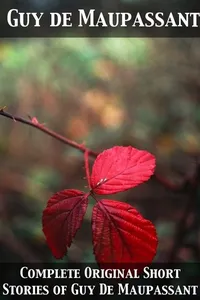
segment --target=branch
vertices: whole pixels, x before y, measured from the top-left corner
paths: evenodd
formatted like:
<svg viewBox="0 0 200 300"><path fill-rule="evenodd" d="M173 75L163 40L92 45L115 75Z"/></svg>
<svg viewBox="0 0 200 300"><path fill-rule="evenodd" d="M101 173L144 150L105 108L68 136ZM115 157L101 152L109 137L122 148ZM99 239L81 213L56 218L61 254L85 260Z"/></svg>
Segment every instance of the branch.
<svg viewBox="0 0 200 300"><path fill-rule="evenodd" d="M91 188L90 177L89 162L89 158L88 151L85 151L84 155L85 165L86 177L88 182L88 186L90 190Z"/></svg>
<svg viewBox="0 0 200 300"><path fill-rule="evenodd" d="M98 154L98 153L86 148L85 146L77 143L68 139L57 133L52 130L48 129L47 127L42 124L38 123L36 118L34 118L31 120L27 120L23 118L16 116L13 115L6 112L2 109L0 109L0 115L13 120L13 121L25 124L35 128L58 140L63 143L68 145L79 150L84 153L87 151L89 156L96 158Z"/></svg>
<svg viewBox="0 0 200 300"><path fill-rule="evenodd" d="M28 125L37 129L58 140L63 143L68 145L76 149L77 149L85 154L87 151L87 155L91 157L96 158L99 153L93 151L87 148L83 145L66 138L59 134L49 129L45 126L44 125L39 123L35 117L30 120L25 119L21 117L15 116L11 114L4 111L3 107L1 110L0 108L0 114L4 117L8 118L16 122L22 123ZM171 190L179 192L182 188L185 182L183 184L179 185L175 185L168 181L168 180L161 177L156 173L154 175L157 180L158 181L168 189Z"/></svg>

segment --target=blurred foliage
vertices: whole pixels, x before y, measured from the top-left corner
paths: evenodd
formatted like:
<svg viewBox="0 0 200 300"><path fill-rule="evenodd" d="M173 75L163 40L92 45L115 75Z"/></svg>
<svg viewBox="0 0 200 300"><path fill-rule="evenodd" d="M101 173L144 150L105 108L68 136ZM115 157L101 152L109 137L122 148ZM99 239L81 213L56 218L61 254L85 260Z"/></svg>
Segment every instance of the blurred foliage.
<svg viewBox="0 0 200 300"><path fill-rule="evenodd" d="M29 39L10 41L2 40L0 46L0 106L7 106L8 111L26 118L36 116L41 123L71 139L83 143L95 150L100 151L114 145L130 145L150 151L156 155L158 172L176 182L180 182L187 172L192 172L191 156L198 153L200 148L200 137L199 133L200 117L199 95L200 89L200 39L173 39L103 38L99 39L79 38L57 38L55 39ZM87 185L84 172L83 155L76 150L66 146L36 130L1 117L0 136L0 212L1 216L0 231L1 254L2 260L17 261L52 261L51 253L46 245L42 231L41 220L42 211L52 193L65 188L76 188L83 189ZM121 195L119 199L130 202L156 224L160 240L157 260L163 260L171 247L177 221L188 198L186 194L176 195L153 180L150 182ZM95 261L92 252L90 220L93 203L90 202L83 227L79 232L68 254L68 259L74 261ZM192 259L192 251L183 248L178 255L188 261ZM189 232L189 241L196 239L196 232Z"/></svg>

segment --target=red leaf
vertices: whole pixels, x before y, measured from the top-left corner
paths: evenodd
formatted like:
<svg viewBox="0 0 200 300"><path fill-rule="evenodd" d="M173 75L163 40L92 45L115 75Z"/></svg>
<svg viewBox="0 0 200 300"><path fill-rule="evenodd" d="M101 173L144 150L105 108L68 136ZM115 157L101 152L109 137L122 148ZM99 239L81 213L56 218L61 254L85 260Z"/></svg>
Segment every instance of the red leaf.
<svg viewBox="0 0 200 300"><path fill-rule="evenodd" d="M116 146L112 148L104 151L100 154L98 156L94 163L92 171L91 180L91 186L93 190L96 194L114 194L120 192L125 191L138 185L143 182L147 181L154 172L155 166L155 157L147 151L142 150L138 150L130 146L128 147Z"/></svg>
<svg viewBox="0 0 200 300"><path fill-rule="evenodd" d="M157 245L158 241L155 227L151 222L143 218L133 207L126 203L110 200L103 199L96 204L93 209L92 220L92 228L94 251L96 259L99 264L110 263L134 263L143 263L147 264L151 263L156 253Z"/></svg>
<svg viewBox="0 0 200 300"><path fill-rule="evenodd" d="M83 220L84 215L86 211L88 203L88 195L78 190L74 190L64 190L57 193L52 196L49 200L46 208L43 212L43 220L42 218L43 226L43 231L46 237L47 243L52 252L53 255L58 259L63 257L67 251L67 247L70 247L72 240L80 226Z"/></svg>

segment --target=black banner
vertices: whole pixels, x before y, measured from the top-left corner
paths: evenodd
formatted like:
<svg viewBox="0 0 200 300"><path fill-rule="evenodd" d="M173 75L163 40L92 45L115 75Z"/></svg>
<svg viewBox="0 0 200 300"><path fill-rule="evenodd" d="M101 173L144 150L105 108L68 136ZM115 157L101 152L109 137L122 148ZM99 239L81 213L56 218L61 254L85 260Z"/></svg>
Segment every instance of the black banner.
<svg viewBox="0 0 200 300"><path fill-rule="evenodd" d="M100 270L96 264L77 264L65 263L43 264L34 264L26 263L22 264L0 263L0 276L1 280L0 287L0 296L16 298L23 297L30 297L37 296L37 299L46 299L48 296L65 299L73 299L78 296L101 299L108 297L114 299L121 299L134 296L152 299L156 297L164 296L172 299L187 298L192 299L200 295L199 281L200 275L200 264L191 263L185 264L154 264L146 266L141 273L141 266L133 267L130 265L126 266L112 265Z"/></svg>
<svg viewBox="0 0 200 300"><path fill-rule="evenodd" d="M0 38L7 38L32 37L98 37L106 36L113 37L200 37L200 2L195 0L186 2L183 0L156 0L152 1L148 0L134 1L108 1L107 5L102 1L88 1L74 1L73 5L71 1L55 1L56 5L52 5L52 1L45 1L47 5L33 5L34 1L27 1L27 3L22 5L23 1L10 1L6 6L1 0L0 7Z"/></svg>

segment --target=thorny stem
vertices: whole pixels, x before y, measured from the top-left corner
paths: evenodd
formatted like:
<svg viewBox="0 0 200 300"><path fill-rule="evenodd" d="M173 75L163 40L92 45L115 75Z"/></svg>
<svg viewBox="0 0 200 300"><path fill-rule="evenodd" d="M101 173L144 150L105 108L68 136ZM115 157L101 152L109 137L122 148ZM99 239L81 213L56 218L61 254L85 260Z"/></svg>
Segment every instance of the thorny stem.
<svg viewBox="0 0 200 300"><path fill-rule="evenodd" d="M68 139L61 135L49 129L45 126L44 125L39 123L37 124L33 122L30 120L25 119L21 117L15 116L11 114L4 111L4 109L0 109L0 115L7 118L12 119L13 121L25 124L35 128L49 135L63 143L68 145L84 153L87 152L87 156L90 157L88 156L95 158L97 157L99 153L93 151L87 148L83 145L77 143L69 139ZM174 185L166 180L156 173L154 175L158 181L170 190L179 191L181 190L184 184L178 185Z"/></svg>
<svg viewBox="0 0 200 300"><path fill-rule="evenodd" d="M88 183L89 189L91 189L90 177L89 164L89 153L87 149L84 153L84 157L85 165L86 176Z"/></svg>
<svg viewBox="0 0 200 300"><path fill-rule="evenodd" d="M0 115L1 115L14 121L28 125L37 129L58 140L63 143L72 147L84 153L85 163L86 174L89 186L90 187L89 163L88 160L89 156L95 158L96 158L99 153L93 151L87 148L83 145L66 138L43 125L37 122L33 122L33 120L28 120L21 117L15 116L11 114L4 111L3 107L0 111ZM174 245L171 250L169 256L169 261L173 260L182 243L185 230L185 222L190 211L190 207L192 199L190 199L187 204L184 212L182 217L177 225L177 233L175 236L175 241ZM188 182L185 179L182 184L178 185L174 185L167 180L161 177L156 173L154 175L157 180L167 188L174 191L180 192L184 189ZM93 197L92 191L90 191L90 195Z"/></svg>
<svg viewBox="0 0 200 300"><path fill-rule="evenodd" d="M62 142L70 146L79 150L84 153L87 151L89 156L94 157L94 158L97 157L98 153L86 148L85 146L77 143L69 139L68 139L57 133L52 130L49 129L45 126L39 123L37 124L33 123L31 120L27 120L23 118L16 116L13 115L6 112L2 109L0 111L0 115L18 122L28 125L37 129L44 132L45 133Z"/></svg>

